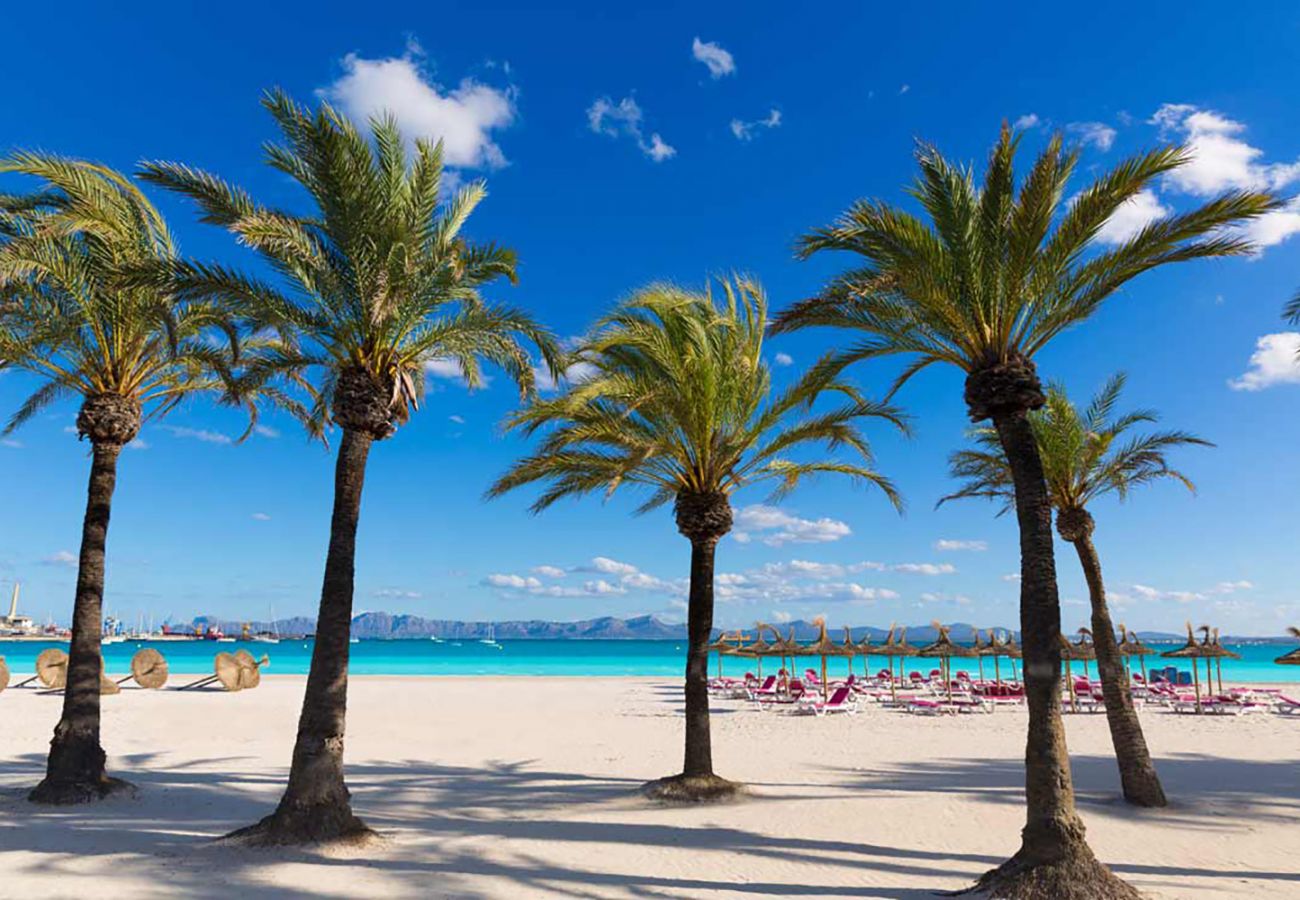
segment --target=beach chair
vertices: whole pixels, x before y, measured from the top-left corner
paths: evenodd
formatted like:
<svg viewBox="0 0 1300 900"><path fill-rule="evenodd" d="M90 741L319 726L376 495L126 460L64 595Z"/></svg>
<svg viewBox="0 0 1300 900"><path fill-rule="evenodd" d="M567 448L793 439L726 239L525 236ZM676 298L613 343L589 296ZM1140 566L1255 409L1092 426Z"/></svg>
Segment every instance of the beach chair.
<svg viewBox="0 0 1300 900"><path fill-rule="evenodd" d="M1300 715L1300 701L1283 694L1279 693L1275 697L1275 708L1278 713L1285 715Z"/></svg>
<svg viewBox="0 0 1300 900"><path fill-rule="evenodd" d="M851 689L847 686L839 686L827 700L823 701L819 698L801 697L794 711L801 712L811 712L818 716L836 713L846 713L851 715L857 712L855 700Z"/></svg>

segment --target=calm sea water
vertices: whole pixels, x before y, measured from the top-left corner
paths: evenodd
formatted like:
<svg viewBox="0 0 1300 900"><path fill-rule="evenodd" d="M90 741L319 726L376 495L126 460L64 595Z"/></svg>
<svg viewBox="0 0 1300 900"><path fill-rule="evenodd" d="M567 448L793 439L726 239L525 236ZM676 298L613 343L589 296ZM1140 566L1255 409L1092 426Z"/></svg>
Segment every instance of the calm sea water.
<svg viewBox="0 0 1300 900"><path fill-rule="evenodd" d="M685 645L683 641L587 640L505 640L498 649L473 641L436 643L428 640L359 641L350 646L351 671L356 674L395 675L597 675L680 676L683 670ZM311 641L283 641L277 644L193 642L124 642L103 647L108 673L128 673L130 657L142 646L153 646L165 655L174 675L197 675L212 672L214 653L245 648L257 656L268 654L271 662L266 674L306 674L310 663ZM1278 666L1271 661L1291 648L1286 645L1262 645L1228 645L1243 656L1242 660L1224 660L1224 678L1242 682L1300 682L1300 666ZM48 646L67 646L54 642L0 641L0 656L5 656L15 680L33 672L36 655ZM722 659L723 674L738 675L757 669L757 660L729 656ZM849 664L843 658L829 658L828 672L841 675ZM909 659L907 669L928 672L936 661ZM953 660L953 670L978 671L974 660ZM1147 657L1150 668L1176 661L1181 669L1188 670L1187 662ZM819 658L799 659L797 669L820 666ZM764 659L764 671L776 672L780 660ZM873 672L883 667L884 658L874 657L869 661ZM1010 676L1009 663L1004 659L1000 664L1003 677ZM717 655L710 659L710 674L718 672ZM985 660L985 672L992 677L992 662ZM862 672L863 660L854 660L855 671ZM1073 663L1074 672L1082 671L1082 663Z"/></svg>

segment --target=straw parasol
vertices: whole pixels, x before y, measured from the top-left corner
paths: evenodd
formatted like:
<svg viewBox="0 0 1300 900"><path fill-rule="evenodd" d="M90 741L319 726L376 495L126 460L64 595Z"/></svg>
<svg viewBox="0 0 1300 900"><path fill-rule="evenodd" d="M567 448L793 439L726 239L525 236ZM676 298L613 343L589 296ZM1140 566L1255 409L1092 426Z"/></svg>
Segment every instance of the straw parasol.
<svg viewBox="0 0 1300 900"><path fill-rule="evenodd" d="M812 623L819 626L819 637L812 643L802 649L807 654L821 657L821 685L824 700L828 698L827 671L826 656L852 656L854 652L851 645L838 644L829 638L824 617L818 616Z"/></svg>
<svg viewBox="0 0 1300 900"><path fill-rule="evenodd" d="M265 654L259 659L254 658L247 650L241 649L234 653L234 658L239 668L239 680L240 690L256 688L260 683L260 666L269 665L269 656Z"/></svg>
<svg viewBox="0 0 1300 900"><path fill-rule="evenodd" d="M1139 658L1143 680L1147 678L1145 662L1145 656L1152 655L1157 652L1140 641L1135 632L1128 631L1123 623L1119 623L1120 638L1118 645L1118 650L1126 658L1126 666L1130 658L1135 656Z"/></svg>
<svg viewBox="0 0 1300 900"><path fill-rule="evenodd" d="M154 648L142 648L133 655L130 665L131 675L121 679L119 683L131 677L141 688L150 689L156 689L161 687L166 683L168 676L168 665L162 654Z"/></svg>
<svg viewBox="0 0 1300 900"><path fill-rule="evenodd" d="M1219 639L1219 629L1204 625L1199 629L1204 632L1202 647L1206 660L1207 670L1207 689L1212 688L1213 684L1210 679L1210 660L1213 659L1220 694L1223 693L1221 662L1223 658L1230 658L1241 659L1240 655L1223 647Z"/></svg>
<svg viewBox="0 0 1300 900"><path fill-rule="evenodd" d="M1079 628L1080 639L1076 642L1071 642L1062 634L1058 636L1061 647L1061 658L1065 662L1066 676L1072 710L1077 709L1077 699L1072 674L1072 661L1079 660L1085 662L1085 676L1087 676L1087 662L1096 659L1095 650L1091 641L1091 632L1085 628Z"/></svg>
<svg viewBox="0 0 1300 900"><path fill-rule="evenodd" d="M51 689L63 688L66 684L68 657L64 651L58 648L47 648L38 655L35 665L36 676L44 687Z"/></svg>
<svg viewBox="0 0 1300 900"><path fill-rule="evenodd" d="M1015 661L1022 658L1022 652L1011 633L1007 633L1004 637L1000 638L994 633L991 645L997 649L994 655L995 673L998 673L998 657L1006 657L1011 661L1013 682L1018 680L1018 673ZM996 674L998 678L1000 682L1000 674Z"/></svg>
<svg viewBox="0 0 1300 900"><path fill-rule="evenodd" d="M1300 648L1296 648L1274 660L1275 664L1288 665L1300 665ZM1300 638L1300 629L1292 626L1288 628L1288 633L1295 638Z"/></svg>
<svg viewBox="0 0 1300 900"><path fill-rule="evenodd" d="M780 655L783 651L767 641L763 635L764 630L771 627L759 621L756 625L756 638L753 642L738 647L731 651L735 655L751 657L758 660L758 676L762 679L762 659L767 656Z"/></svg>
<svg viewBox="0 0 1300 900"><path fill-rule="evenodd" d="M724 632L719 635L718 639L708 645L707 651L718 654L718 677L722 678L722 657L731 653L744 641L750 639L740 631L736 631L729 634Z"/></svg>
<svg viewBox="0 0 1300 900"><path fill-rule="evenodd" d="M869 631L861 641L857 642L854 646L855 653L863 658L864 662L864 674L869 680L871 676L869 661L869 657L873 655L883 655L884 651L882 645L878 645L871 643ZM846 627L846 636L849 633Z"/></svg>
<svg viewBox="0 0 1300 900"><path fill-rule="evenodd" d="M938 633L936 640L917 651L916 656L924 658L936 658L940 660L941 673L945 683L948 700L952 701L952 694L950 660L953 656L967 658L976 656L976 651L953 642L949 636L950 628L941 624L936 620L931 623Z"/></svg>
<svg viewBox="0 0 1300 900"><path fill-rule="evenodd" d="M992 629L987 630L989 641L985 642L980 636L980 632L977 628L974 633L975 639L971 649L977 658L979 677L980 682L984 682L983 657L994 657L996 673L996 658L998 653Z"/></svg>
<svg viewBox="0 0 1300 900"><path fill-rule="evenodd" d="M898 631L898 640L895 639L896 625L892 623L885 643L882 648L883 654L887 657L890 671L891 699L896 700L896 684L893 675L893 659L899 658L899 681L903 679L903 659L916 656L919 649L907 643L905 627Z"/></svg>
<svg viewBox="0 0 1300 900"><path fill-rule="evenodd" d="M233 655L227 652L218 652L214 658L214 668L216 680L220 682L224 689L230 692L237 692L242 689L241 672L242 667Z"/></svg>
<svg viewBox="0 0 1300 900"><path fill-rule="evenodd" d="M10 671L5 661L5 657L0 656L0 693L8 686L10 678Z"/></svg>
<svg viewBox="0 0 1300 900"><path fill-rule="evenodd" d="M1201 646L1195 639L1191 623L1186 622L1187 642L1183 647L1161 653L1161 658L1191 659L1196 702L1196 709L1198 713L1202 711L1197 660L1204 656Z"/></svg>

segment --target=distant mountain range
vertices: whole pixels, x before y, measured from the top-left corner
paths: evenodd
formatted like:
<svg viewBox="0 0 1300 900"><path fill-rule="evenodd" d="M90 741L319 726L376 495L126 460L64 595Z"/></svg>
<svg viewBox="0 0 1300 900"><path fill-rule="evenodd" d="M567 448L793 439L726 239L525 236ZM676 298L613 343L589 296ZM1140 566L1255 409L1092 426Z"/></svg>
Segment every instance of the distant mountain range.
<svg viewBox="0 0 1300 900"><path fill-rule="evenodd" d="M650 615L623 619L609 616L569 622L537 620L515 620L496 622L429 619L414 615L383 612L363 612L352 619L352 635L364 639L416 639L433 637L472 640L486 637L491 627L497 639L597 639L686 640L687 631L685 623L666 623ZM273 622L248 622L252 632L277 631L283 635L309 635L315 632L315 620L305 617L295 617ZM773 625L787 638L793 629L796 641L809 641L818 635L818 626L806 619ZM201 616L193 620L194 626L215 626L228 634L239 635L245 623L211 616ZM930 624L907 626L908 643L920 645L936 640L937 632ZM884 641L889 629L860 625L850 630L855 641L868 637L874 642ZM1145 631L1137 633L1142 640L1155 643L1183 642L1186 636L1178 633ZM949 634L953 640L965 643L973 642L976 627L967 623L952 623ZM1224 642L1251 641L1292 641L1288 638L1237 638L1226 636ZM843 626L830 628L832 639L843 640ZM1020 638L1017 630L994 626L995 630ZM745 634L754 637L753 625L743 629Z"/></svg>

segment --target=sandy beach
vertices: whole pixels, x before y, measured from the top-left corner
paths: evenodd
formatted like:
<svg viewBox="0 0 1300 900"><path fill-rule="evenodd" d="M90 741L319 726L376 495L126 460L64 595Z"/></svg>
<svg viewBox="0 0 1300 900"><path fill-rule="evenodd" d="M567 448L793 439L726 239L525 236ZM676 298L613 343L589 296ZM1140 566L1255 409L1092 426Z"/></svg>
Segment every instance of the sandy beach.
<svg viewBox="0 0 1300 900"><path fill-rule="evenodd" d="M355 808L385 839L363 852L250 851L212 844L210 839L270 812L285 779L303 678L269 675L258 690L238 694L125 691L104 701L104 737L111 772L137 784L139 795L87 807L56 809L29 806L21 792L37 781L60 701L23 689L0 694L0 897L292 897L863 897L902 898L962 887L1015 850L1023 817L1021 792L1024 713L1016 709L952 718L921 718L870 706L857 716L817 718L758 713L733 700L715 702L714 749L718 772L752 784L752 797L732 805L683 809L651 806L634 792L642 781L678 770L681 739L680 687L670 680L623 678L352 678L347 755ZM1080 806L1098 855L1146 893L1165 898L1293 897L1300 893L1300 719L1269 715L1211 718L1147 711L1142 720L1173 806L1163 811L1136 811L1121 804L1103 715L1066 717Z"/></svg>

